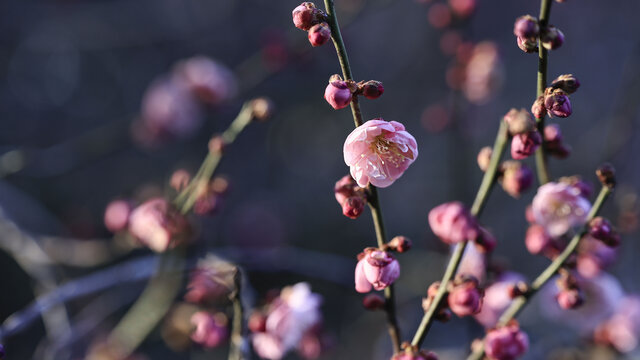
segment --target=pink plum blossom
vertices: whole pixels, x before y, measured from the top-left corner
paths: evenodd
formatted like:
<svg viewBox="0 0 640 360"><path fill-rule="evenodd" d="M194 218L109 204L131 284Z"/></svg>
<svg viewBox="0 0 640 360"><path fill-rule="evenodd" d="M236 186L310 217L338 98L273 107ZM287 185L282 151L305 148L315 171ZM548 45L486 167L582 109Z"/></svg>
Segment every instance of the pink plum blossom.
<svg viewBox="0 0 640 360"><path fill-rule="evenodd" d="M362 188L370 184L379 187L388 187L406 171L409 166L414 162L418 155L417 143L414 137L406 131L404 126L400 122L392 121L388 122L382 119L373 119L356 128L346 139L343 150L345 163L349 166L351 175Z"/></svg>
<svg viewBox="0 0 640 360"><path fill-rule="evenodd" d="M390 253L373 248L369 248L364 250L364 256L358 261L355 272L355 287L357 292L364 293L369 292L372 288L376 290L382 290L393 283L399 277L400 271L400 267L398 261Z"/></svg>
<svg viewBox="0 0 640 360"><path fill-rule="evenodd" d="M607 320L598 326L595 332L595 339L597 343L610 345L622 353L628 353L635 349L640 343L640 296L636 295L623 297L615 313Z"/></svg>
<svg viewBox="0 0 640 360"><path fill-rule="evenodd" d="M495 329L489 331L485 339L485 351L488 358L492 360L513 360L523 355L528 350L529 344L528 336L522 331L520 329L516 322L509 325Z"/></svg>
<svg viewBox="0 0 640 360"><path fill-rule="evenodd" d="M532 205L532 210L536 223L544 227L549 235L553 237L561 236L571 228L575 226L584 224L591 208L589 201L582 196L579 189L566 183L558 182L550 182L539 187L538 191L533 200Z"/></svg>
<svg viewBox="0 0 640 360"><path fill-rule="evenodd" d="M429 224L433 232L443 241L448 244L455 244L463 241L476 239L480 233L480 228L475 219L461 202L449 202L438 206L430 211L428 218Z"/></svg>

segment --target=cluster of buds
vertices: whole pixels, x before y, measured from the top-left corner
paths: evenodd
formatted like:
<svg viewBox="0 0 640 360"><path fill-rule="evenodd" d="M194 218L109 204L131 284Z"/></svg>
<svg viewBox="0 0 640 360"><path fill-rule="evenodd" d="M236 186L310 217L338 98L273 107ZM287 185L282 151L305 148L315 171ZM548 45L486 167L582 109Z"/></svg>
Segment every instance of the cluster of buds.
<svg viewBox="0 0 640 360"><path fill-rule="evenodd" d="M342 208L343 214L352 219L358 218L364 211L365 206L367 202L367 192L365 188L359 186L353 178L349 175L346 175L337 181L334 188L335 198Z"/></svg>
<svg viewBox="0 0 640 360"><path fill-rule="evenodd" d="M495 238L485 229L480 226L475 218L461 202L454 201L442 204L434 208L429 212L428 219L429 224L433 232L437 236L445 243L451 245L466 241L474 241L483 252L490 252L495 248L496 242Z"/></svg>
<svg viewBox="0 0 640 360"><path fill-rule="evenodd" d="M526 53L538 52L538 39L540 40L540 44L547 50L553 50L558 48L564 43L564 35L559 29L552 25L541 27L538 20L530 15L525 15L516 19L513 32L517 39L517 44L520 49Z"/></svg>
<svg viewBox="0 0 640 360"><path fill-rule="evenodd" d="M584 296L579 286L577 279L566 269L561 269L560 275L556 281L557 286L559 291L556 295L556 301L561 308L566 310L570 309L574 309L580 306L584 303Z"/></svg>
<svg viewBox="0 0 640 360"><path fill-rule="evenodd" d="M542 143L542 137L537 129L534 121L530 114L524 109L517 109L513 108L503 117L503 121L507 122L509 135L512 136L511 149L511 154L514 159L521 160L531 156Z"/></svg>
<svg viewBox="0 0 640 360"><path fill-rule="evenodd" d="M434 352L430 351L421 350L405 341L401 346L401 351L395 354L391 358L391 360L438 360L438 356Z"/></svg>
<svg viewBox="0 0 640 360"><path fill-rule="evenodd" d="M369 99L375 99L381 96L384 92L384 88L381 82L376 80L362 81L357 83L352 80L343 80L341 76L337 74L335 74L330 77L329 82L325 90L324 97L327 102L336 110L348 107L354 96L362 95Z"/></svg>
<svg viewBox="0 0 640 360"><path fill-rule="evenodd" d="M505 326L489 330L484 341L484 346L487 357L491 360L510 360L515 359L523 355L528 350L529 344L528 336L519 328L519 324L513 319L510 323Z"/></svg>
<svg viewBox="0 0 640 360"><path fill-rule="evenodd" d="M320 46L327 42L331 37L331 31L329 26L327 23L327 16L324 11L318 9L314 3L310 2L303 2L292 11L293 24L300 29L308 32L308 38L311 45L315 47Z"/></svg>
<svg viewBox="0 0 640 360"><path fill-rule="evenodd" d="M551 86L546 88L543 95L539 96L534 102L532 106L531 111L536 118L539 119L544 118L545 112L550 116L565 118L572 114L572 107L569 99L569 95L575 92L579 88L580 84L576 77L570 74L561 75L551 82Z"/></svg>
<svg viewBox="0 0 640 360"><path fill-rule="evenodd" d="M386 251L371 247L365 249L358 256L358 262L355 271L355 288L357 292L366 293L372 290L383 290L394 282L400 276L400 265L393 255Z"/></svg>

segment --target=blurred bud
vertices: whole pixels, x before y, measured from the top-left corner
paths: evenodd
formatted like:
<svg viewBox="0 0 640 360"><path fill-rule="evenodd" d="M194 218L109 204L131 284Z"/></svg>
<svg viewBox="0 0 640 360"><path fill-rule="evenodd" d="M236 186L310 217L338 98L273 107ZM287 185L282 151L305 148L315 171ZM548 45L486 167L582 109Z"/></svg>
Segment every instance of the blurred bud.
<svg viewBox="0 0 640 360"><path fill-rule="evenodd" d="M326 22L322 22L315 25L309 29L308 34L308 38L311 45L315 47L320 46L326 43L331 37L331 31L329 26Z"/></svg>
<svg viewBox="0 0 640 360"><path fill-rule="evenodd" d="M395 236L395 237L391 239L391 241L387 244L390 250L395 251L402 253L406 252L411 249L412 245L412 243L410 239L404 236Z"/></svg>
<svg viewBox="0 0 640 360"><path fill-rule="evenodd" d="M535 129L535 123L531 116L529 112L524 109L517 110L519 109L512 108L503 118L503 119L508 125L510 135L514 136L514 135L526 133Z"/></svg>
<svg viewBox="0 0 640 360"><path fill-rule="evenodd" d="M275 105L273 103L269 98L264 97L260 97L252 100L251 102L253 119L260 122L264 122L272 117L275 109Z"/></svg>
<svg viewBox="0 0 640 360"><path fill-rule="evenodd" d="M255 311L250 315L248 321L247 326L249 330L253 333L258 333L266 331L266 326L267 316L261 312Z"/></svg>
<svg viewBox="0 0 640 360"><path fill-rule="evenodd" d="M524 38L531 39L529 38L537 39L540 29L538 24L538 20L530 15L525 15L517 18L514 24L514 29L513 31L514 35L520 38Z"/></svg>
<svg viewBox="0 0 640 360"><path fill-rule="evenodd" d="M317 9L314 3L310 2L304 2L292 10L292 17L294 25L298 28L302 30L307 31L314 25L318 23L322 17L322 13L321 10Z"/></svg>
<svg viewBox="0 0 640 360"><path fill-rule="evenodd" d="M438 206L434 208L429 212L428 219L429 224L434 234L440 238L445 243L450 245L462 242L468 240L474 240L479 236L480 228L475 218L466 208L461 202L449 202Z"/></svg>
<svg viewBox="0 0 640 360"><path fill-rule="evenodd" d="M529 167L522 163L517 161L505 161L502 165L503 176L500 179L503 189L510 195L515 198L519 198L521 194L530 188L533 183L533 173Z"/></svg>
<svg viewBox="0 0 640 360"><path fill-rule="evenodd" d="M513 284L509 284L507 288L507 291L509 298L513 299L520 296L527 294L529 291L529 286L526 282L522 281L518 281L518 282Z"/></svg>
<svg viewBox="0 0 640 360"><path fill-rule="evenodd" d="M428 22L435 28L440 29L447 27L451 23L452 17L451 11L450 7L445 4L441 3L434 3L429 9L427 15Z"/></svg>
<svg viewBox="0 0 640 360"><path fill-rule="evenodd" d="M554 26L548 26L542 30L540 39L541 39L542 46L548 50L553 50L559 48L563 44L564 40L564 35L559 29Z"/></svg>
<svg viewBox="0 0 640 360"><path fill-rule="evenodd" d="M518 46L523 52L528 53L533 53L538 51L538 44L536 40L534 39L529 38L517 37L517 44Z"/></svg>
<svg viewBox="0 0 640 360"><path fill-rule="evenodd" d="M129 201L123 200L116 200L109 203L105 209L104 218L104 223L106 228L110 231L114 233L118 232L127 228L129 220L132 210L132 206Z"/></svg>
<svg viewBox="0 0 640 360"><path fill-rule="evenodd" d="M596 174L599 180L603 186L606 186L613 190L616 184L615 169L612 165L608 163L604 163L596 170Z"/></svg>
<svg viewBox="0 0 640 360"><path fill-rule="evenodd" d="M544 99L544 106L546 109L549 116L556 116L561 118L565 118L571 115L572 111L571 103L567 94L563 89L555 88L550 87L545 90Z"/></svg>
<svg viewBox="0 0 640 360"><path fill-rule="evenodd" d="M170 185L175 191L179 192L186 188L191 180L191 176L187 170L181 169L177 169L172 175L170 181Z"/></svg>
<svg viewBox="0 0 640 360"><path fill-rule="evenodd" d="M211 153L219 154L223 154L225 150L227 145L228 145L223 136L219 135L214 135L210 140L208 144L208 148Z"/></svg>
<svg viewBox="0 0 640 360"><path fill-rule="evenodd" d="M563 90L568 94L574 93L580 87L580 83L574 75L570 74L561 75L552 81L551 86L555 88L559 88Z"/></svg>
<svg viewBox="0 0 640 360"><path fill-rule="evenodd" d="M433 298L436 296L440 286L440 282L438 281L436 281L429 286L427 291L427 295L429 298Z"/></svg>
<svg viewBox="0 0 640 360"><path fill-rule="evenodd" d="M206 103L215 105L229 100L234 97L237 92L237 81L233 73L223 64L204 56L196 56L191 58L183 60L177 63L173 71L173 80L187 88L191 93L201 101Z"/></svg>
<svg viewBox="0 0 640 360"><path fill-rule="evenodd" d="M186 240L188 230L188 223L185 217L181 214L164 198L154 198L143 203L133 210L129 219L129 231L134 236L142 243L154 251L159 252L163 252L178 245Z"/></svg>
<svg viewBox="0 0 640 360"><path fill-rule="evenodd" d="M537 130L534 130L529 132L515 135L512 139L511 146L511 154L513 159L520 160L524 159L532 155L542 143L542 138L540 134Z"/></svg>
<svg viewBox="0 0 640 360"><path fill-rule="evenodd" d="M606 245L612 247L617 247L620 243L620 237L614 229L610 222L606 219L602 217L594 217L589 223L589 234L593 237L601 241Z"/></svg>
<svg viewBox="0 0 640 360"><path fill-rule="evenodd" d="M191 318L191 324L196 327L191 335L191 339L196 343L206 348L213 348L219 346L228 339L227 317L223 313L211 314L204 311L200 311L193 314Z"/></svg>
<svg viewBox="0 0 640 360"><path fill-rule="evenodd" d="M208 255L206 258L199 260L197 266L190 274L187 288L187 292L184 297L185 300L191 303L208 306L223 302L224 303L228 301L228 295L235 290L235 277L238 276L238 271L236 266L212 255Z"/></svg>
<svg viewBox="0 0 640 360"><path fill-rule="evenodd" d="M211 182L210 184L211 190L218 194L223 195L224 195L228 192L230 187L230 183L228 179L226 177L222 176L216 176Z"/></svg>
<svg viewBox="0 0 640 360"><path fill-rule="evenodd" d="M546 112L544 97L544 96L541 95L536 99L532 105L531 110L531 112L536 119L542 119L544 116Z"/></svg>
<svg viewBox="0 0 640 360"><path fill-rule="evenodd" d="M476 0L448 0L449 5L451 9L454 14L461 18L466 18L472 15L476 7Z"/></svg>
<svg viewBox="0 0 640 360"><path fill-rule="evenodd" d="M486 146L481 149L477 156L477 162L479 167L482 171L486 171L488 169L490 162L492 154L492 148L488 146Z"/></svg>
<svg viewBox="0 0 640 360"><path fill-rule="evenodd" d="M530 225L526 233L525 242L526 247L529 252L534 255L538 255L546 251L551 243L551 238L547 233L543 226L535 224Z"/></svg>
<svg viewBox="0 0 640 360"><path fill-rule="evenodd" d="M505 326L493 329L488 331L484 341L485 352L489 359L494 360L508 360L515 359L523 355L529 349L529 340L527 334L521 331L517 322L513 321L513 322Z"/></svg>
<svg viewBox="0 0 640 360"><path fill-rule="evenodd" d="M348 198L342 204L342 210L344 215L352 219L358 218L364 211L365 206L366 202L364 200L361 196L352 196Z"/></svg>
<svg viewBox="0 0 640 360"><path fill-rule="evenodd" d="M339 75L333 75L330 80L330 81L325 90L324 97L327 102L336 110L341 109L347 107L351 103L352 97L352 93L347 83L340 78Z"/></svg>
<svg viewBox="0 0 640 360"><path fill-rule="evenodd" d="M563 309L567 310L572 309L576 309L584 303L584 298L581 291L578 289L566 289L560 291L556 296L556 300L559 306Z"/></svg>
<svg viewBox="0 0 640 360"><path fill-rule="evenodd" d="M384 88L382 82L373 80L370 80L361 85L361 92L366 98L371 99L375 99L381 96L384 92Z"/></svg>
<svg viewBox="0 0 640 360"><path fill-rule="evenodd" d="M477 313L481 310L483 294L482 290L478 288L478 281L473 277L458 276L453 287L449 292L447 299L449 308L459 317L469 316Z"/></svg>
<svg viewBox="0 0 640 360"><path fill-rule="evenodd" d="M550 124L545 126L544 131L544 140L545 152L553 156L560 158L566 158L570 154L571 150L569 146L563 143L563 138L559 124Z"/></svg>
<svg viewBox="0 0 640 360"><path fill-rule="evenodd" d="M373 311L376 310L380 310L384 308L385 304L385 300L380 296L376 294L367 294L363 299L363 305L365 309Z"/></svg>

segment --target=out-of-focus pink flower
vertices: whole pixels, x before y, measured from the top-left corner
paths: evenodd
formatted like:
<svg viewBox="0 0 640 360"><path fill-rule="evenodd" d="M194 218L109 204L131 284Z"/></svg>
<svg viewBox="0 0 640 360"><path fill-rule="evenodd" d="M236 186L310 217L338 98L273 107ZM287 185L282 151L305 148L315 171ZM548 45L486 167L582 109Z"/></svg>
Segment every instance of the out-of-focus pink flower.
<svg viewBox="0 0 640 360"><path fill-rule="evenodd" d="M458 268L458 273L462 274L466 274L474 277L479 280L480 285L484 283L486 276L486 271L487 263L486 252L480 251L478 246L470 242L465 249L462 259Z"/></svg>
<svg viewBox="0 0 640 360"><path fill-rule="evenodd" d="M578 308L579 306L583 304L584 300L583 296L580 290L576 288L571 288L569 289L564 289L559 292L556 297L557 302L560 307L565 310L574 309Z"/></svg>
<svg viewBox="0 0 640 360"><path fill-rule="evenodd" d="M478 280L467 275L464 280L454 286L450 291L447 298L449 307L453 313L460 317L476 314L481 310L483 294L482 290L478 288Z"/></svg>
<svg viewBox="0 0 640 360"><path fill-rule="evenodd" d="M435 28L439 29L443 28L447 26L451 23L452 16L450 8L446 4L438 3L434 3L429 9L427 14L427 18L430 24Z"/></svg>
<svg viewBox="0 0 640 360"><path fill-rule="evenodd" d="M479 235L480 229L475 219L464 206L461 202L449 202L438 206L430 211L428 218L429 224L433 232L444 242L448 244L454 244L468 240L475 240Z"/></svg>
<svg viewBox="0 0 640 360"><path fill-rule="evenodd" d="M382 119L373 119L356 128L346 139L343 149L345 163L349 166L351 175L361 187L365 187L370 183L377 187L388 187L406 171L409 166L414 162L418 155L417 143L414 137L406 131L404 126L400 122L392 121L388 122Z"/></svg>
<svg viewBox="0 0 640 360"><path fill-rule="evenodd" d="M571 148L563 142L563 138L561 130L559 124L550 124L545 126L544 131L544 141L545 151L551 155L560 158L565 158L571 153Z"/></svg>
<svg viewBox="0 0 640 360"><path fill-rule="evenodd" d="M191 272L187 288L187 292L184 297L186 301L197 304L206 305L211 305L227 299L227 295L234 289L234 278L237 273L237 267L230 263L212 255L198 261L196 268Z"/></svg>
<svg viewBox="0 0 640 360"><path fill-rule="evenodd" d="M195 330L191 335L191 339L195 342L207 348L217 347L227 340L228 336L227 322L225 314L211 314L204 311L200 311L193 314L191 318L191 324L195 326Z"/></svg>
<svg viewBox="0 0 640 360"><path fill-rule="evenodd" d="M476 7L476 0L448 0L449 4L453 13L462 18L466 18L473 14Z"/></svg>
<svg viewBox="0 0 640 360"><path fill-rule="evenodd" d="M491 99L502 85L504 78L504 69L499 54L497 44L490 42L480 42L474 48L471 57L468 62L466 68L465 78L463 86L463 92L466 98L472 103L477 104L481 104L485 103Z"/></svg>
<svg viewBox="0 0 640 360"><path fill-rule="evenodd" d="M523 192L529 189L533 182L533 173L529 167L522 163L517 161L505 161L502 165L503 173L500 182L504 190L510 195L515 198L519 198Z"/></svg>
<svg viewBox="0 0 640 360"><path fill-rule="evenodd" d="M390 253L372 248L367 248L364 252L364 256L358 261L355 272L355 285L356 291L363 293L369 292L372 288L376 290L382 290L393 283L400 276L400 267L398 261Z"/></svg>
<svg viewBox="0 0 640 360"><path fill-rule="evenodd" d="M549 236L545 230L541 225L534 224L530 225L527 231L525 239L525 244L527 249L531 254L536 255L540 254L547 250L550 245L552 240Z"/></svg>
<svg viewBox="0 0 640 360"><path fill-rule="evenodd" d="M595 341L601 344L611 345L617 350L623 353L628 353L635 349L640 342L640 296L636 295L626 296L620 303L613 316L598 326L594 333Z"/></svg>
<svg viewBox="0 0 640 360"><path fill-rule="evenodd" d="M536 150L542 143L542 137L537 130L533 130L525 133L519 134L514 135L512 139L511 146L511 154L513 159L520 160L524 159L532 155Z"/></svg>
<svg viewBox="0 0 640 360"><path fill-rule="evenodd" d="M540 187L532 203L532 210L537 224L543 226L551 237L558 237L564 234L572 227L584 224L591 208L591 205L588 200L581 196L580 192L576 187L560 182L550 182Z"/></svg>
<svg viewBox="0 0 640 360"><path fill-rule="evenodd" d="M129 201L123 200L114 200L107 205L104 216L104 223L106 228L113 233L123 230L127 227L132 210L132 207Z"/></svg>
<svg viewBox="0 0 640 360"><path fill-rule="evenodd" d="M336 110L344 108L348 106L351 102L352 98L352 94L346 82L341 79L338 75L331 76L331 78L325 90L324 97L327 102Z"/></svg>
<svg viewBox="0 0 640 360"><path fill-rule="evenodd" d="M134 124L134 137L142 143L152 145L167 140L178 138L185 138L193 134L200 126L202 122L202 113L193 97L186 87L174 81L163 78L153 82L146 90L142 103L140 121Z"/></svg>
<svg viewBox="0 0 640 360"><path fill-rule="evenodd" d="M265 332L254 333L252 339L254 348L260 357L273 360L279 360L289 351L297 346L306 332L321 321L321 315L319 309L322 300L320 296L311 292L309 285L305 283L299 283L281 290L280 296L271 303L267 316L265 327Z"/></svg>
<svg viewBox="0 0 640 360"><path fill-rule="evenodd" d="M174 77L175 81L183 85L195 96L203 102L215 105L229 100L234 97L237 92L237 82L232 72L225 66L214 60L204 56L197 56L183 60L177 63L174 70Z"/></svg>
<svg viewBox="0 0 640 360"><path fill-rule="evenodd" d="M521 274L510 272L500 275L497 281L485 288L484 293L483 304L480 312L474 315L475 319L486 328L490 328L496 325L499 317L503 312L511 303L513 300L509 293L509 289L511 288L519 282L526 280Z"/></svg>
<svg viewBox="0 0 640 360"><path fill-rule="evenodd" d="M485 352L489 359L494 360L513 360L523 355L528 350L529 344L528 336L520 329L517 323L513 323L506 326L491 330L487 334L485 340Z"/></svg>
<svg viewBox="0 0 640 360"><path fill-rule="evenodd" d="M154 251L159 252L163 252L177 245L177 243L186 239L186 232L188 228L187 220L164 198L154 198L143 203L133 210L129 219L129 231L133 235L142 243Z"/></svg>
<svg viewBox="0 0 640 360"><path fill-rule="evenodd" d="M582 277L589 278L593 278L599 275L602 271L615 262L617 258L617 249L608 246L596 239L590 236L584 236L578 247L577 266L577 270Z"/></svg>

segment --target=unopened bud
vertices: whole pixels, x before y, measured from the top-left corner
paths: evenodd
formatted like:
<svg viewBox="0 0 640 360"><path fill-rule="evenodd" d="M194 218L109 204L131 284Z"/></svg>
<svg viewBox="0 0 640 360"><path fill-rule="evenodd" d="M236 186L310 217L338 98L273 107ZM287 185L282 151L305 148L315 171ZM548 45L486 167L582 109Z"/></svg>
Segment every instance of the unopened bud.
<svg viewBox="0 0 640 360"><path fill-rule="evenodd" d="M566 310L578 308L580 306L584 303L584 298L581 291L577 287L572 289L568 289L562 290L556 295L556 299L558 304L561 308Z"/></svg>
<svg viewBox="0 0 640 360"><path fill-rule="evenodd" d="M538 45L536 40L534 39L529 38L517 37L517 44L518 46L523 52L528 53L533 53L538 51Z"/></svg>
<svg viewBox="0 0 640 360"><path fill-rule="evenodd" d="M561 75L552 81L551 86L555 88L559 88L565 91L566 93L571 94L575 92L580 87L580 83L578 79L574 75L570 74Z"/></svg>
<svg viewBox="0 0 640 360"><path fill-rule="evenodd" d="M367 294L363 299L363 305L365 309L373 311L383 309L385 305L385 300L380 296L376 294Z"/></svg>
<svg viewBox="0 0 640 360"><path fill-rule="evenodd" d="M523 163L516 161L505 161L502 166L503 171L503 175L501 178L501 184L504 190L510 195L515 198L519 198L522 193L530 188L533 183L533 172Z"/></svg>
<svg viewBox="0 0 640 360"><path fill-rule="evenodd" d="M174 172L171 177L170 182L170 186L174 189L179 192L183 190L183 189L187 187L191 179L191 175L187 171L183 169L179 169Z"/></svg>
<svg viewBox="0 0 640 360"><path fill-rule="evenodd" d="M397 236L392 239L391 240L388 244L389 249L397 252L402 253L406 252L411 249L412 245L412 243L410 239L404 236Z"/></svg>
<svg viewBox="0 0 640 360"><path fill-rule="evenodd" d="M346 81L344 81L337 75L333 75L330 79L328 84L325 90L324 97L327 102L336 110L341 109L347 107L351 103L352 99L352 93Z"/></svg>
<svg viewBox="0 0 640 360"><path fill-rule="evenodd" d="M535 123L527 110L523 109L518 110L518 109L513 108L502 118L508 125L510 135L515 135L525 133L530 131L535 128Z"/></svg>
<svg viewBox="0 0 640 360"><path fill-rule="evenodd" d="M303 2L292 11L292 16L294 25L298 28L302 30L307 31L314 25L318 23L323 14L321 10L317 9L314 3L310 2Z"/></svg>
<svg viewBox="0 0 640 360"><path fill-rule="evenodd" d="M343 214L348 217L352 219L356 219L363 213L365 206L365 201L359 196L353 196L348 198L342 205Z"/></svg>
<svg viewBox="0 0 640 360"><path fill-rule="evenodd" d="M537 130L534 130L529 132L515 135L512 139L511 146L511 154L513 159L517 160L521 160L531 156L542 143L542 137Z"/></svg>
<svg viewBox="0 0 640 360"><path fill-rule="evenodd" d="M265 97L261 97L252 100L251 104L252 108L252 114L254 119L260 122L266 121L272 116L274 112L275 106L271 100Z"/></svg>
<svg viewBox="0 0 640 360"><path fill-rule="evenodd" d="M615 170L613 166L608 163L604 163L597 169L596 173L599 180L603 186L606 186L612 189L615 187L616 183Z"/></svg>
<svg viewBox="0 0 640 360"><path fill-rule="evenodd" d="M544 48L548 50L553 50L559 48L563 44L564 40L564 35L559 29L554 26L548 26L542 30L541 35L541 42Z"/></svg>
<svg viewBox="0 0 640 360"><path fill-rule="evenodd" d="M525 15L516 19L513 32L515 36L523 38L534 39L538 37L539 33L539 29L538 20L530 15Z"/></svg>
<svg viewBox="0 0 640 360"><path fill-rule="evenodd" d="M486 171L488 169L490 162L492 154L492 148L488 146L486 146L481 149L477 156L477 162L479 167L482 171Z"/></svg>
<svg viewBox="0 0 640 360"><path fill-rule="evenodd" d="M544 96L539 96L533 103L531 108L531 112L536 119L541 119L545 116L546 112L546 109L544 103Z"/></svg>
<svg viewBox="0 0 640 360"><path fill-rule="evenodd" d="M572 109L568 94L562 89L549 87L545 90L544 101L544 106L547 110L548 116L556 116L561 118L565 118L571 115Z"/></svg>
<svg viewBox="0 0 640 360"><path fill-rule="evenodd" d="M364 83L361 87L361 91L364 96L369 99L375 99L381 96L384 92L384 88L382 82L373 80L371 80Z"/></svg>
<svg viewBox="0 0 640 360"><path fill-rule="evenodd" d="M329 26L326 22L322 22L311 27L308 32L308 38L311 45L315 47L320 46L326 43L331 37L331 31Z"/></svg>
<svg viewBox="0 0 640 360"><path fill-rule="evenodd" d="M606 219L602 217L594 217L589 223L589 233L592 237L601 241L606 245L612 247L618 246L620 242L620 237L613 228L612 224Z"/></svg>

